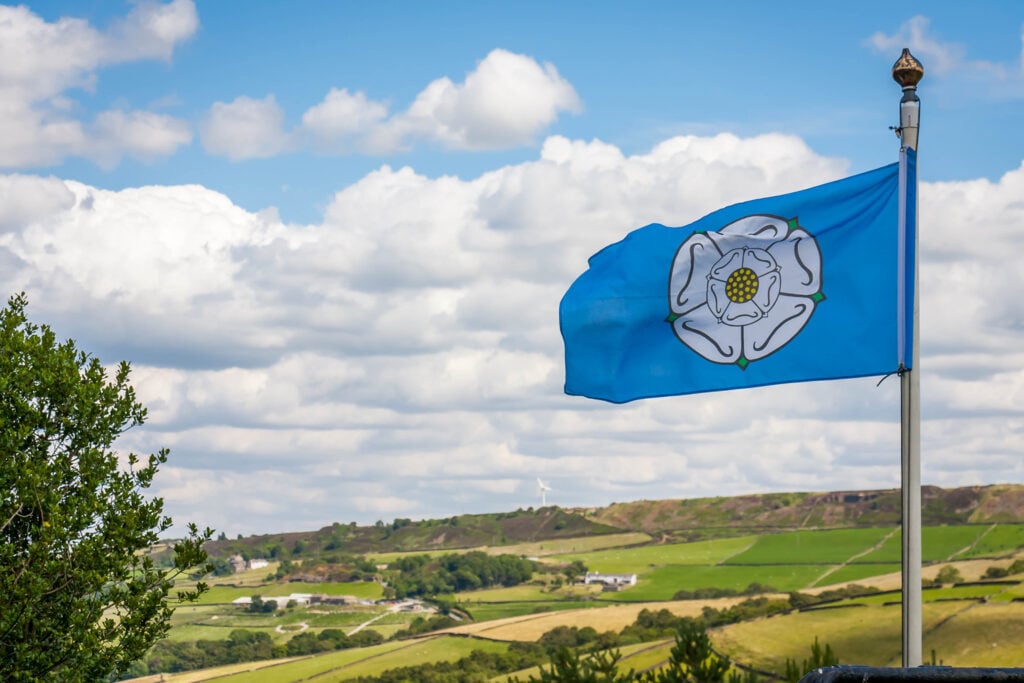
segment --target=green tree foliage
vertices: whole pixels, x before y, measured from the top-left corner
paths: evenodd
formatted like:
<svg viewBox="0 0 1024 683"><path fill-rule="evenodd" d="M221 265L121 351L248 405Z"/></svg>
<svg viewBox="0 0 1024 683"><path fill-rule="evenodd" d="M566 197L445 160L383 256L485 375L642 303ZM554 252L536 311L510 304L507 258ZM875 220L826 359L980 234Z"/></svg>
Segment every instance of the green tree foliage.
<svg viewBox="0 0 1024 683"><path fill-rule="evenodd" d="M948 584L962 582L964 578L958 568L953 565L946 565L939 570L936 577L935 582L939 584Z"/></svg>
<svg viewBox="0 0 1024 683"><path fill-rule="evenodd" d="M176 575L206 561L202 545L211 535L190 524L188 537L175 545L173 567L162 569L145 553L173 523L163 512L162 500L143 495L167 457L166 449L142 459L132 454L121 461L112 446L122 431L143 423L146 414L129 383L129 365L121 362L110 378L98 359L78 350L73 341L59 342L50 328L28 322L24 295L13 297L0 312L0 679L7 681L95 681L124 671L167 631L173 607L168 598ZM205 587L200 584L196 590L179 593L179 600L194 600Z"/></svg>
<svg viewBox="0 0 1024 683"><path fill-rule="evenodd" d="M786 658L784 677L789 683L797 683L805 674L818 668L838 665L839 661L828 644L821 646L816 636L811 649L811 659L805 659L800 666L792 659Z"/></svg>
<svg viewBox="0 0 1024 683"><path fill-rule="evenodd" d="M675 644L671 650L671 655L666 666L637 675L632 669L620 672L618 664L622 654L616 649L585 653L561 645L552 653L549 668L541 668L539 676L530 676L528 683L719 683L725 681L731 665L729 659L715 653L705 629L693 620L684 619L676 621ZM656 623L664 617L660 613L648 612L644 620L648 624ZM753 681L752 677L736 676L739 681Z"/></svg>
<svg viewBox="0 0 1024 683"><path fill-rule="evenodd" d="M492 556L478 550L461 554L447 554L433 561L429 555L413 555L400 558L389 566L388 591L391 596L398 598L432 596L493 586L515 586L530 580L537 563L508 554Z"/></svg>

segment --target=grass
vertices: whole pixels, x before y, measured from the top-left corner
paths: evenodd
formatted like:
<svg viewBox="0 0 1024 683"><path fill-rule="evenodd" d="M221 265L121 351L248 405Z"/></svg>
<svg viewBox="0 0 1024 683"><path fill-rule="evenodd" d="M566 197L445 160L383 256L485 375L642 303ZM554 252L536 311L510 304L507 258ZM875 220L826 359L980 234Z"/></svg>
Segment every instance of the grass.
<svg viewBox="0 0 1024 683"><path fill-rule="evenodd" d="M1014 551L1024 547L1024 524L999 524L981 538L976 546L968 552L964 553L963 558L992 557L1004 556Z"/></svg>
<svg viewBox="0 0 1024 683"><path fill-rule="evenodd" d="M813 586L825 586L850 582L854 582L870 584L870 578L899 571L902 566L898 563L893 564L851 564L843 566L816 581Z"/></svg>
<svg viewBox="0 0 1024 683"><path fill-rule="evenodd" d="M407 642L393 642L366 648L358 648L334 652L293 661L280 666L255 672L246 672L224 677L217 678L219 683L289 683L306 679L312 676L317 676L329 671L369 659L387 660L382 656L407 647Z"/></svg>
<svg viewBox="0 0 1024 683"><path fill-rule="evenodd" d="M651 537L647 533L637 532L591 536L562 539L549 539L541 542L523 543L506 546L487 547L486 551L490 554L512 554L525 557L543 557L553 555L575 553L587 553L605 549L639 545L651 541Z"/></svg>
<svg viewBox="0 0 1024 683"><path fill-rule="evenodd" d="M752 583L760 583L781 591L799 590L805 588L821 574L826 568L810 565L768 566L691 566L673 565L656 569L642 576L636 586L619 592L602 593L599 600L632 601L670 600L677 591L704 588L729 588L740 591Z"/></svg>
<svg viewBox="0 0 1024 683"><path fill-rule="evenodd" d="M1019 603L990 603L977 605L956 615L953 619L927 634L924 645L927 653L933 648L944 664L959 666L1000 667L1019 667L1024 660L1024 606Z"/></svg>
<svg viewBox="0 0 1024 683"><path fill-rule="evenodd" d="M470 606L476 602L546 601L564 599L581 598L600 593L600 586L565 586L552 592L544 585L536 585L531 583L517 586L491 588L445 596L466 604Z"/></svg>
<svg viewBox="0 0 1024 683"><path fill-rule="evenodd" d="M674 640L664 640L651 643L641 643L618 648L622 656L617 667L622 671L634 670L641 671L665 661L670 655L669 651L674 644ZM490 678L488 683L506 683L513 680L526 681L530 676L539 677L542 666L545 670L550 668L549 663Z"/></svg>
<svg viewBox="0 0 1024 683"><path fill-rule="evenodd" d="M802 563L835 564L848 561L855 555L864 551L879 543L892 530L885 528L866 528L862 529L844 529L809 531L801 531L761 535L751 548L729 559L727 564L785 564Z"/></svg>
<svg viewBox="0 0 1024 683"><path fill-rule="evenodd" d="M604 604L594 602L572 601L550 601L545 602L481 603L466 606L476 622L483 622L535 614L543 614L548 612L590 608L604 607Z"/></svg>
<svg viewBox="0 0 1024 683"><path fill-rule="evenodd" d="M924 562L940 562L955 557L966 557L959 554L973 544L990 527L984 526L941 526L937 527L923 527L922 532L922 558ZM901 556L902 532L898 531L887 540L882 547L856 560L858 562L899 562Z"/></svg>
<svg viewBox="0 0 1024 683"><path fill-rule="evenodd" d="M483 551L491 555L511 554L522 557L541 557L569 553L584 553L602 549L636 545L648 542L652 539L648 534L641 532L624 532L624 533L549 539L543 541L494 546L483 546L474 548L403 551L367 554L367 558L376 563L389 563L401 558L409 556L428 554L434 557L473 551Z"/></svg>
<svg viewBox="0 0 1024 683"><path fill-rule="evenodd" d="M829 644L842 663L881 666L899 665L901 642L900 605L891 605L827 610L817 610L735 624L714 631L711 636L717 648L741 663L759 668L782 672L787 657L800 661L807 658L816 635L822 644ZM926 634L942 622L975 603L968 602L927 603L923 607L923 626ZM925 652L930 646L930 637L925 635Z"/></svg>
<svg viewBox="0 0 1024 683"><path fill-rule="evenodd" d="M363 676L374 676L392 668L442 661L453 661L467 656L474 650L493 652L505 652L508 644L447 636L436 636L418 640L384 644L372 647L341 651L312 657L263 671L239 674L217 679L223 683L292 683L298 681L337 681Z"/></svg>
<svg viewBox="0 0 1024 683"><path fill-rule="evenodd" d="M606 573L643 573L654 567L672 564L681 565L712 565L720 563L751 545L756 540L755 536L747 536L679 544L651 545L633 548L614 549L584 553L575 553L553 556L547 560L566 563L576 560L582 560L591 570Z"/></svg>

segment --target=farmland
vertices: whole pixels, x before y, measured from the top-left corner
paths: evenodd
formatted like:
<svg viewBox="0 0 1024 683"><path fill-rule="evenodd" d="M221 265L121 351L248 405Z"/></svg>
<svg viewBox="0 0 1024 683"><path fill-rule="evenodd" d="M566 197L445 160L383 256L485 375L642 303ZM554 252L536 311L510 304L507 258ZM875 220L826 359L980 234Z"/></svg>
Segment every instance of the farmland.
<svg viewBox="0 0 1024 683"><path fill-rule="evenodd" d="M596 633L619 632L646 610L667 610L675 615L703 619L718 614L710 633L718 649L744 665L777 672L786 658L804 659L815 637L829 644L844 663L891 664L899 659L899 528L895 525L725 533L721 531L653 534L643 531L608 532L607 522L596 535L528 540L456 550L529 556L539 563L532 581L513 586L497 586L439 596L461 611L447 627L409 638L410 628L435 613L383 602L386 588L379 580L321 581L273 579L279 565L216 579L199 604L178 608L168 640L190 648L196 642L226 642L240 631L258 633L283 654L298 634L313 640L338 632L373 632L380 644L254 662L164 676L170 682L203 681L338 681L379 674L389 668L460 660L474 650L500 654L516 643L531 643L558 627L592 628ZM931 525L923 530L925 578L947 564L958 569L962 583L925 589L925 653L934 648L945 664L987 666L1018 664L1023 660L1024 575L1011 575L1000 581L981 581L995 568L1005 572L1024 551L1024 524L1016 521ZM828 609L805 608L762 618L728 616L752 596L765 593L784 603L790 591L808 595L854 582L884 591L829 602ZM231 602L238 598L287 596L296 592L348 597L349 605L300 605L257 614ZM637 584L612 591L567 581L561 572L572 562L604 574L637 574ZM641 669L665 660L671 640L622 645L623 666ZM371 553L373 563L399 562L420 552L406 550ZM566 516L540 514L535 519L547 525ZM308 559L295 558L296 566L313 566ZM423 549L435 557L452 550ZM648 523L634 503L631 512ZM406 639L386 640L402 632ZM531 670L518 672L524 681ZM515 518L520 525L528 513Z"/></svg>

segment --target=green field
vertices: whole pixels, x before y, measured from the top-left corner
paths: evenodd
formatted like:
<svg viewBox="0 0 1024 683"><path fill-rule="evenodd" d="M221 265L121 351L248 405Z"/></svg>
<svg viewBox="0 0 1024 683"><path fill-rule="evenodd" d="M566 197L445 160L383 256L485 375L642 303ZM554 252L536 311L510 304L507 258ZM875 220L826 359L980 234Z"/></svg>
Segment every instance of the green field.
<svg viewBox="0 0 1024 683"><path fill-rule="evenodd" d="M600 599L607 600L639 602L671 599L678 590L695 590L701 588L728 588L739 591L754 583L760 583L781 591L799 590L805 588L822 573L823 568L811 565L769 566L695 566L671 565L653 570L642 576L637 586L618 592L602 593Z"/></svg>
<svg viewBox="0 0 1024 683"><path fill-rule="evenodd" d="M621 671L627 670L642 671L665 661L670 655L670 649L674 644L674 640L662 640L653 642L629 645L618 649L621 656L618 665ZM542 667L533 667L491 678L489 683L503 683L516 679L520 681L526 681L531 676L538 677ZM550 665L542 665L546 671Z"/></svg>
<svg viewBox="0 0 1024 683"><path fill-rule="evenodd" d="M584 553L574 553L552 556L547 560L564 563L581 560L592 570L604 573L642 573L654 567L672 564L683 565L712 565L720 563L751 545L758 538L754 536L741 537L703 541L681 544L668 544L604 550Z"/></svg>
<svg viewBox="0 0 1024 683"><path fill-rule="evenodd" d="M864 529L844 529L789 532L763 535L747 550L729 559L727 564L788 564L803 563L836 564L849 561L852 557L869 549L880 542L892 530L884 528L868 528Z"/></svg>
<svg viewBox="0 0 1024 683"><path fill-rule="evenodd" d="M821 643L828 643L842 663L878 666L899 666L901 635L900 605L854 607L846 609L815 610L731 625L711 633L716 646L739 662L765 669L780 670L787 657L799 660L808 657L810 645L817 635ZM924 653L934 648L944 664L955 666L1019 666L1024 657L1024 608L1017 603L978 604L974 601L927 602L923 607Z"/></svg>
<svg viewBox="0 0 1024 683"><path fill-rule="evenodd" d="M962 555L959 559L986 557L1000 557L1019 549L1024 548L1024 524L999 524L982 536L975 547Z"/></svg>
<svg viewBox="0 0 1024 683"><path fill-rule="evenodd" d="M961 552L969 548L977 539L988 531L990 526L954 526L926 527L922 529L922 558L924 562L939 562L954 558L962 560ZM857 562L899 562L901 555L902 533L898 531L886 541L884 545L875 551L859 558Z"/></svg>
<svg viewBox="0 0 1024 683"><path fill-rule="evenodd" d="M739 592L754 582L784 592L849 582L872 586L872 577L899 572L900 538L891 527L782 532L686 543L613 546L650 540L645 534L619 534L486 549L541 557L544 564L560 565L581 559L591 571L638 574L638 585L615 592L601 592L599 586L557 586L558 573L535 573L536 582L507 588L499 587L447 596L458 601L477 623L530 615L529 639L554 626L614 619L614 611L601 616L600 609L640 609L626 603L667 601L680 590L729 589ZM844 663L891 663L899 655L898 591L839 602L834 607L732 625L713 634L721 649L745 664L778 670L784 658L805 659L815 635L835 649ZM387 612L384 605L300 606L269 614L253 614L229 603L239 597L274 597L297 593L321 593L379 600L384 588L377 582L335 583L267 583L259 585L231 585L226 582L213 586L198 604L179 607L172 620L171 640L184 641L225 639L236 628L268 633L279 644L299 633L338 628L348 631L380 615L369 627L387 637L406 627L419 613ZM982 637L952 628L974 628L997 643L1001 659L1022 649L1003 638L993 619L1015 620L1003 630L1024 639L1024 606L1024 584L950 585L925 591L926 652L931 641L943 645L938 655L950 663L947 651L966 662L981 661ZM359 675L375 675L389 668L464 657L474 649L506 648L506 644L444 636L426 637L296 659L254 671L218 669L219 681L283 683L300 680L339 681ZM1024 545L1024 524L925 527L923 536L925 562L973 558L1005 558ZM624 648L622 665L641 670L666 659L670 642ZM188 678L167 677L167 681L200 681L195 672ZM683 603L698 615L702 603ZM563 612L582 609L590 618ZM244 578L248 584L258 579L252 572Z"/></svg>
<svg viewBox="0 0 1024 683"><path fill-rule="evenodd" d="M818 578L812 586L816 587L851 582L857 582L870 583L869 578L900 571L901 566L898 562L894 564L850 564L839 567L834 571Z"/></svg>
<svg viewBox="0 0 1024 683"><path fill-rule="evenodd" d="M363 676L378 675L385 670L399 666L412 666L432 662L456 660L467 656L474 650L493 652L505 652L508 644L482 640L449 636L435 636L418 640L387 643L377 646L337 652L312 657L256 672L249 672L218 678L220 683L291 683L299 681L337 681Z"/></svg>
<svg viewBox="0 0 1024 683"><path fill-rule="evenodd" d="M475 621L482 622L513 617L557 611L562 611L586 608L597 608L606 606L594 601L581 601L559 600L560 601L531 602L487 603L465 605Z"/></svg>

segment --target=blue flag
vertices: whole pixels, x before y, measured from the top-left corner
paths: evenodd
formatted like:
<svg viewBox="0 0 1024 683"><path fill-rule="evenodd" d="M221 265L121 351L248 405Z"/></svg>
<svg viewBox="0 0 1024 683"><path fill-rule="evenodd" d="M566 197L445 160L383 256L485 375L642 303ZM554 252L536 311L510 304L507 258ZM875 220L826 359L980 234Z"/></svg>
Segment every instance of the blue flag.
<svg viewBox="0 0 1024 683"><path fill-rule="evenodd" d="M560 303L560 324L565 346L566 393L620 403L642 398L695 393L794 382L882 375L910 365L914 250L914 156L911 150L900 163L788 195L753 200L720 209L681 229L652 224L635 231L591 257L588 270L573 283Z"/></svg>

